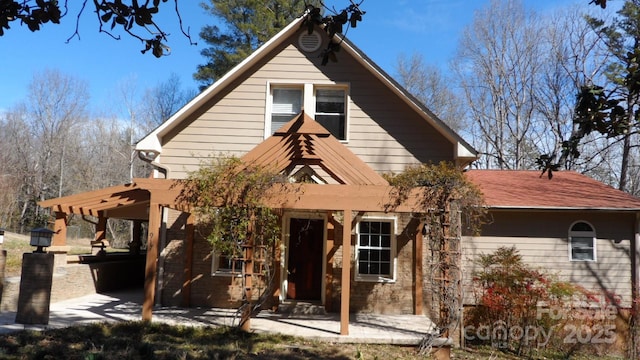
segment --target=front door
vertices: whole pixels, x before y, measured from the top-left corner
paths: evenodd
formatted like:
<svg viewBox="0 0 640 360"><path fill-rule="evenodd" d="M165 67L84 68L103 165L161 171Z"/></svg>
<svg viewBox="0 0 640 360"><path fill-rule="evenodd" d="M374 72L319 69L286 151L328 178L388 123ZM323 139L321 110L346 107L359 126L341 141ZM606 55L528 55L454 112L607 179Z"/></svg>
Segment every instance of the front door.
<svg viewBox="0 0 640 360"><path fill-rule="evenodd" d="M307 219L291 218L289 232L290 236L289 240L287 290L287 298L301 300L320 300L322 288L322 262L323 256L324 220L320 219Z"/></svg>

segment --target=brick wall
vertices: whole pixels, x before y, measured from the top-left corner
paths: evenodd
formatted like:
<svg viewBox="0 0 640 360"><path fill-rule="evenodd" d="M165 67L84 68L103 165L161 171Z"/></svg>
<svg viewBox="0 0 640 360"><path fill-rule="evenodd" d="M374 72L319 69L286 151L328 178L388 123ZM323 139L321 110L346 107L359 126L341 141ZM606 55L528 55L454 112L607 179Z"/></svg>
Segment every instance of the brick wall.
<svg viewBox="0 0 640 360"><path fill-rule="evenodd" d="M355 281L353 259L351 266L351 294L350 311L389 314L412 314L414 310L414 293L413 289L414 273L414 243L416 236L417 222L408 215L398 216L396 240L397 268L396 281L388 283L359 281ZM240 277L223 274L212 274L212 248L205 238L206 231L197 228L194 238L190 301L190 306L233 308L240 305L242 297L242 281ZM163 272L163 281L161 298L163 305L181 305L185 269L184 228L179 213L176 212L169 216L167 243L162 252ZM327 270L328 288L329 296L327 310L337 312L340 308L342 257L342 225L337 221L333 221L335 228L331 233L334 239L334 249L327 249L332 256L328 261L330 265ZM422 281L424 309L427 311L431 296L428 282ZM423 264L428 257L428 243L426 238L423 242ZM355 252L355 239L352 235L352 257Z"/></svg>
<svg viewBox="0 0 640 360"><path fill-rule="evenodd" d="M144 277L144 256L133 259L122 259L118 261L102 262L96 262L88 264L63 264L55 267L52 281L51 294L51 303L92 294L100 291L109 291L132 287L142 288ZM20 284L20 277L10 277L4 279L4 287L0 307L0 311L16 311Z"/></svg>

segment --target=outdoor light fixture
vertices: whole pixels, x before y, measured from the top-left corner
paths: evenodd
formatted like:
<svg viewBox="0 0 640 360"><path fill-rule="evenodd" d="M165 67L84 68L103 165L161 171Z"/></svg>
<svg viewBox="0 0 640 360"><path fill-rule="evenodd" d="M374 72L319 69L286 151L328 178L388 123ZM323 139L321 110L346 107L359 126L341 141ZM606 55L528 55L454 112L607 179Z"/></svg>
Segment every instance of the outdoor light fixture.
<svg viewBox="0 0 640 360"><path fill-rule="evenodd" d="M38 248L33 252L38 253L44 253L43 248L51 246L52 238L54 231L46 228L38 228L31 230L30 245Z"/></svg>
<svg viewBox="0 0 640 360"><path fill-rule="evenodd" d="M2 245L4 241L5 230L4 228L0 228L0 245Z"/></svg>

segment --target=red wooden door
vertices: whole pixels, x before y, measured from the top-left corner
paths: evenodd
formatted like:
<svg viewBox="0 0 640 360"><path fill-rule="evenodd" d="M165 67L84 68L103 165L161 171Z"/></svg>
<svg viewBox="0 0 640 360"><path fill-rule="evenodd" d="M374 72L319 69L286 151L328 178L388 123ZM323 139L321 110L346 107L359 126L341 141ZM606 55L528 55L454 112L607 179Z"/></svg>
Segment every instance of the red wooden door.
<svg viewBox="0 0 640 360"><path fill-rule="evenodd" d="M287 297L291 299L306 300L319 300L321 297L322 285L322 259L324 226L324 220L320 219L300 219L292 218L290 221L290 229L288 264L288 274Z"/></svg>

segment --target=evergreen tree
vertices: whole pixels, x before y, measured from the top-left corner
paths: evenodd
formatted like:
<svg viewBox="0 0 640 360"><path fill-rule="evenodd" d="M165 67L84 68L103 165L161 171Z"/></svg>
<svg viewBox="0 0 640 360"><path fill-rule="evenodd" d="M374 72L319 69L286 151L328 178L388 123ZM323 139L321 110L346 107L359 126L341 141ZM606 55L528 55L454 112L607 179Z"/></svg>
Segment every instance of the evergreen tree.
<svg viewBox="0 0 640 360"><path fill-rule="evenodd" d="M296 18L302 16L307 6L319 6L321 1L289 0L209 0L209 4L202 3L203 8L224 24L223 28L213 25L205 26L200 33L200 37L210 46L200 53L208 60L206 64L198 66L194 78L202 83L202 88L210 85L258 48L261 45Z"/></svg>

